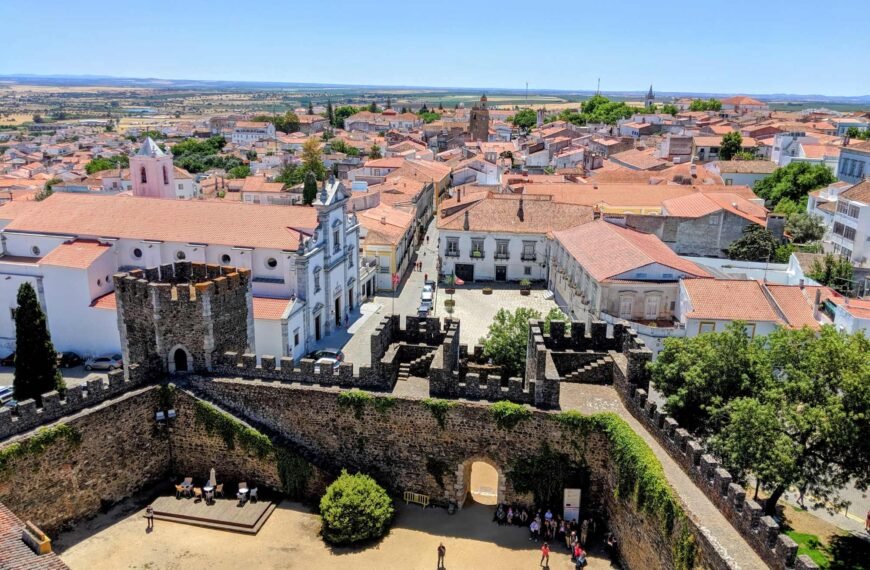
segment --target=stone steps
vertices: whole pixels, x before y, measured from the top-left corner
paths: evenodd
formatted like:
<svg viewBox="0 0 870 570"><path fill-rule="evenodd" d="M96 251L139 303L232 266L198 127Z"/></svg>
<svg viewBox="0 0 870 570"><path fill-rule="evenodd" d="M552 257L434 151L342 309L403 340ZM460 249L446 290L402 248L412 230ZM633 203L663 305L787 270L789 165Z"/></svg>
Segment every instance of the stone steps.
<svg viewBox="0 0 870 570"><path fill-rule="evenodd" d="M401 381L407 380L410 376L410 363L402 363L399 365L398 380Z"/></svg>

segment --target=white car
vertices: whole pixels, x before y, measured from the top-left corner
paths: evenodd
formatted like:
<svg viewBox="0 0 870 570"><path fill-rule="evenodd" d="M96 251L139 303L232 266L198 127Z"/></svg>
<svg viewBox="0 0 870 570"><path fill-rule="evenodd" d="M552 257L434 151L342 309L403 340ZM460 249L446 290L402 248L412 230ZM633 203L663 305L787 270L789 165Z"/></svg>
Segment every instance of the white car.
<svg viewBox="0 0 870 570"><path fill-rule="evenodd" d="M84 366L86 371L97 370L107 370L111 371L123 367L122 355L117 354L112 355L106 355L98 356L87 359Z"/></svg>
<svg viewBox="0 0 870 570"><path fill-rule="evenodd" d="M314 373L319 374L322 368L331 366L334 372L339 369L341 363L339 360L332 358L325 357L317 360L314 365Z"/></svg>

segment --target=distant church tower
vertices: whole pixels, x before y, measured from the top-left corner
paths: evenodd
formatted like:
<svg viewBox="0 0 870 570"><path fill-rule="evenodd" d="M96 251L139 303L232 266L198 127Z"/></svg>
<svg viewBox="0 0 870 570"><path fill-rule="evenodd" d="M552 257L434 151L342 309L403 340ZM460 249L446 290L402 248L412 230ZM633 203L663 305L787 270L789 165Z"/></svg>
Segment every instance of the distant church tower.
<svg viewBox="0 0 870 570"><path fill-rule="evenodd" d="M479 103L472 108L470 113L469 130L472 141L488 141L489 135L489 125L490 121L489 112L487 108L487 98L485 94L481 96Z"/></svg>
<svg viewBox="0 0 870 570"><path fill-rule="evenodd" d="M174 169L171 152L163 152L149 136L138 152L130 158L130 173L134 196L156 198L173 199L177 197L175 187Z"/></svg>
<svg viewBox="0 0 870 570"><path fill-rule="evenodd" d="M654 106L655 98L652 85L651 84L645 99L645 106L648 110Z"/></svg>

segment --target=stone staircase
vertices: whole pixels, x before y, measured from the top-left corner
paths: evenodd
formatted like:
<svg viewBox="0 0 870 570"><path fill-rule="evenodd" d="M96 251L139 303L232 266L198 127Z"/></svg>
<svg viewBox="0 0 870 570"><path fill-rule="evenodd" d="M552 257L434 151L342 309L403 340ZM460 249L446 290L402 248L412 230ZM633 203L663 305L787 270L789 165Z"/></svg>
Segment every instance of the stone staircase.
<svg viewBox="0 0 870 570"><path fill-rule="evenodd" d="M402 381L407 380L410 376L410 363L405 362L399 365L398 377L398 381Z"/></svg>
<svg viewBox="0 0 870 570"><path fill-rule="evenodd" d="M422 376L431 364L434 358L436 350L434 350L409 362L404 363L400 363L399 367L398 376L399 381L407 380L412 374L419 376Z"/></svg>
<svg viewBox="0 0 870 570"><path fill-rule="evenodd" d="M613 359L609 356L604 356L600 358L566 374L561 379L562 382L596 384L609 383L608 379L612 377L612 373Z"/></svg>

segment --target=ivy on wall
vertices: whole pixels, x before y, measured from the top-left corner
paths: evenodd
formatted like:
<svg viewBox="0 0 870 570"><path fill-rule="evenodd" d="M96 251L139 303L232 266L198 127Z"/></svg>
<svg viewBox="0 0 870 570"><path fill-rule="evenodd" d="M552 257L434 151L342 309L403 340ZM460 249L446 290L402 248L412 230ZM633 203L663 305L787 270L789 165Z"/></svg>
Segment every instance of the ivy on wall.
<svg viewBox="0 0 870 570"><path fill-rule="evenodd" d="M13 463L17 460L29 456L40 455L55 443L61 441L66 441L76 447L81 441L81 435L79 431L63 422L54 426L41 428L30 438L9 445L0 450L0 479L4 478L11 473Z"/></svg>
<svg viewBox="0 0 870 570"><path fill-rule="evenodd" d="M352 390L340 392L338 396L338 403L340 408L348 409L352 409L357 420L361 419L365 407L368 402L374 399L372 395L357 389L352 389Z"/></svg>
<svg viewBox="0 0 870 570"><path fill-rule="evenodd" d="M455 402L439 399L427 398L422 401L422 404L432 413L441 429L445 429L447 414L450 408L454 406Z"/></svg>
<svg viewBox="0 0 870 570"><path fill-rule="evenodd" d="M512 402L506 401L500 401L493 404L489 407L490 412L496 423L499 428L507 430L513 429L518 424L522 421L531 417L532 413L526 406Z"/></svg>

